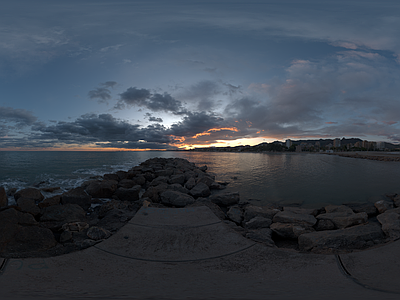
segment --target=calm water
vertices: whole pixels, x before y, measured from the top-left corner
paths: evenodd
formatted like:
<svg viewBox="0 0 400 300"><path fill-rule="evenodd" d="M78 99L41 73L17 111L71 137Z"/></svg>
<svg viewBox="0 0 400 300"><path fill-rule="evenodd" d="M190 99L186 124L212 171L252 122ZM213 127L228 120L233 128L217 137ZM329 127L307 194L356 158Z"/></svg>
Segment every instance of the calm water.
<svg viewBox="0 0 400 300"><path fill-rule="evenodd" d="M327 204L339 204L351 202L373 202L386 193L400 192L400 162L384 162L369 160L348 158L331 155L311 154L299 154L229 153L173 152L150 152L0 152L0 186L7 188L20 188L37 184L42 182L41 187L49 187L60 186L65 190L78 186L91 176L101 175L119 170L127 170L151 157L178 157L187 159L199 166L208 165L208 171L216 175L217 181L230 181L227 190L240 192L241 199L248 199L257 204L276 202L283 204L299 204L305 207L317 207Z"/></svg>

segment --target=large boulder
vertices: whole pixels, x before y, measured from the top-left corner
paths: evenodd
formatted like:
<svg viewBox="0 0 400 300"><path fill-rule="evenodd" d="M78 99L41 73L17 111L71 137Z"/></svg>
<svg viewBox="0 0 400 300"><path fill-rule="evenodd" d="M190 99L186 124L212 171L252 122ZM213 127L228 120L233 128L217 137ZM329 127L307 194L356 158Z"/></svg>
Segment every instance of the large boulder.
<svg viewBox="0 0 400 300"><path fill-rule="evenodd" d="M245 236L247 236L245 237L254 241L266 244L268 246L274 247L276 245L275 244L271 237L272 233L271 229L267 228L263 228L256 230L252 230L248 232Z"/></svg>
<svg viewBox="0 0 400 300"><path fill-rule="evenodd" d="M231 206L227 212L227 214L228 218L237 224L241 224L241 223L243 220L243 210L237 205L233 205L235 206Z"/></svg>
<svg viewBox="0 0 400 300"><path fill-rule="evenodd" d="M392 239L396 239L400 238L400 208L396 208L396 209L387 210L383 213L377 216L378 221L382 224L382 229L384 233Z"/></svg>
<svg viewBox="0 0 400 300"><path fill-rule="evenodd" d="M310 226L312 226L316 224L317 220L314 216L307 214L301 214L295 213L288 211L281 211L274 215L273 220L274 223L285 223L304 224Z"/></svg>
<svg viewBox="0 0 400 300"><path fill-rule="evenodd" d="M134 185L135 187L135 182L133 180L129 179L124 179L120 181L119 180L118 187L122 187L128 189L133 187Z"/></svg>
<svg viewBox="0 0 400 300"><path fill-rule="evenodd" d="M349 203L345 205L352 209L355 213L359 213L363 212L367 213L368 217L373 217L377 215L378 213L378 211L374 204L370 203Z"/></svg>
<svg viewBox="0 0 400 300"><path fill-rule="evenodd" d="M28 213L24 213L17 210L13 208L10 208L0 212L0 226L7 226L11 224L27 225L28 226L37 225L38 223L32 215ZM1 234L5 234L6 230L0 230ZM6 228L7 227L2 227L2 229Z"/></svg>
<svg viewBox="0 0 400 300"><path fill-rule="evenodd" d="M189 190L191 190L194 186L195 188L196 182L194 177L190 177L187 181L184 187Z"/></svg>
<svg viewBox="0 0 400 300"><path fill-rule="evenodd" d="M274 215L281 211L277 209L269 207L270 206L261 206L249 205L245 207L244 216L244 222L246 222L258 216L263 217L270 219L273 219Z"/></svg>
<svg viewBox="0 0 400 300"><path fill-rule="evenodd" d="M96 181L89 184L90 185L86 187L86 192L91 196L97 198L111 198L114 192L117 190L118 186L118 182L113 180L104 180L102 181Z"/></svg>
<svg viewBox="0 0 400 300"><path fill-rule="evenodd" d="M219 193L211 196L209 197L210 201L220 206L225 207L231 206L239 203L240 199L239 193L237 192L222 192L224 193Z"/></svg>
<svg viewBox="0 0 400 300"><path fill-rule="evenodd" d="M61 203L65 205L66 204L76 204L80 206L84 209L87 210L91 205L91 196L87 194L83 188L79 187L68 191L61 195Z"/></svg>
<svg viewBox="0 0 400 300"><path fill-rule="evenodd" d="M327 213L318 215L317 218L319 220L329 220L333 222L336 227L340 229L343 228L351 227L352 226L366 223L368 219L368 215L364 212L360 213L356 213L352 212L353 213L343 212L330 212L332 213Z"/></svg>
<svg viewBox="0 0 400 300"><path fill-rule="evenodd" d="M153 202L158 203L160 202L160 198L159 196L160 194L168 189L168 184L166 183L162 183L157 186L153 186L148 188L142 196L144 198L149 197Z"/></svg>
<svg viewBox="0 0 400 300"><path fill-rule="evenodd" d="M266 218L262 217L256 217L252 219L244 224L244 226L245 228L250 230L252 229L269 228L272 222L271 219Z"/></svg>
<svg viewBox="0 0 400 300"><path fill-rule="evenodd" d="M311 232L316 231L310 226L305 224L287 223L274 223L270 225L271 230L276 234L281 237L289 239L297 239L300 235Z"/></svg>
<svg viewBox="0 0 400 300"><path fill-rule="evenodd" d="M192 204L196 201L195 200L192 196L176 191L169 190L162 192L160 195L161 203L166 205L170 205L178 207L184 207L187 205Z"/></svg>
<svg viewBox="0 0 400 300"><path fill-rule="evenodd" d="M43 200L44 198L44 197L39 189L33 188L26 188L16 192L14 195L14 199L17 200L21 197L33 199L34 201L39 202Z"/></svg>
<svg viewBox="0 0 400 300"><path fill-rule="evenodd" d="M35 216L39 215L40 211L40 208L36 205L35 200L30 198L21 197L17 199L17 204L21 211L29 213Z"/></svg>
<svg viewBox="0 0 400 300"><path fill-rule="evenodd" d="M0 187L0 208L3 207L7 206L8 204L8 198L5 190L4 187Z"/></svg>
<svg viewBox="0 0 400 300"><path fill-rule="evenodd" d="M169 190L178 191L182 193L189 194L189 190L184 187L181 184L176 183L168 185L168 188Z"/></svg>
<svg viewBox="0 0 400 300"><path fill-rule="evenodd" d="M211 177L207 176L205 176L198 178L196 181L197 185L199 183L203 183L207 185L210 188L213 183L215 183L215 182Z"/></svg>
<svg viewBox="0 0 400 300"><path fill-rule="evenodd" d="M139 194L141 189L141 185L137 185L131 188L125 188L121 187L117 189L114 195L118 197L119 200L126 201L135 201L139 200Z"/></svg>
<svg viewBox="0 0 400 300"><path fill-rule="evenodd" d="M172 175L169 180L169 183L172 184L178 184L183 185L185 182L185 176L182 174L178 174L176 175Z"/></svg>
<svg viewBox="0 0 400 300"><path fill-rule="evenodd" d="M394 204L393 201L389 200L380 200L376 202L375 201L374 205L380 214L384 213L386 211L394 208Z"/></svg>
<svg viewBox="0 0 400 300"><path fill-rule="evenodd" d="M56 195L45 199L39 203L38 204L39 208L43 208L48 207L54 205L59 205L61 202L61 195Z"/></svg>
<svg viewBox="0 0 400 300"><path fill-rule="evenodd" d="M63 205L56 205L47 207L42 210L42 215L40 218L40 222L50 222L48 221L55 222L66 223L73 222L84 221L86 216L86 212L84 211L82 207L76 204L67 204Z"/></svg>
<svg viewBox="0 0 400 300"><path fill-rule="evenodd" d="M337 253L354 249L361 249L369 247L380 242L384 239L384 235L379 224L373 223L359 225L348 228L326 231L318 231L300 235L298 239L300 250L306 251L310 251L318 253Z"/></svg>
<svg viewBox="0 0 400 300"><path fill-rule="evenodd" d="M209 188L205 183L201 182L200 182L190 190L189 194L193 196L195 198L202 197L206 197L210 195L211 193Z"/></svg>

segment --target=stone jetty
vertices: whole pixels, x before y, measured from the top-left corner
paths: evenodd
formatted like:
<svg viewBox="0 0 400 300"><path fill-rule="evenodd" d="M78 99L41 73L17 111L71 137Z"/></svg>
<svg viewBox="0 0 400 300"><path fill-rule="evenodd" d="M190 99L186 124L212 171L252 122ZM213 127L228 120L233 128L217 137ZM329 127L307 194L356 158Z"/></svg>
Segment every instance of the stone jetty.
<svg viewBox="0 0 400 300"><path fill-rule="evenodd" d="M207 166L198 166L186 160L177 158L152 158L127 171L120 171L91 179L81 186L57 195L45 198L42 193L56 191L57 187L48 189L28 188L17 191L7 191L0 186L0 257L46 257L69 253L90 247L106 239L116 232L132 218L141 207L176 208L206 206L228 227L249 239L273 247L289 248L296 251L320 253L345 253L377 246L400 238L400 195L394 194L388 195L374 204L362 204L332 205L315 209L296 207L284 207L274 204L257 206L240 199L239 192L225 192L227 182L218 182L215 177L207 172ZM7 205L7 195L15 197L16 205Z"/></svg>

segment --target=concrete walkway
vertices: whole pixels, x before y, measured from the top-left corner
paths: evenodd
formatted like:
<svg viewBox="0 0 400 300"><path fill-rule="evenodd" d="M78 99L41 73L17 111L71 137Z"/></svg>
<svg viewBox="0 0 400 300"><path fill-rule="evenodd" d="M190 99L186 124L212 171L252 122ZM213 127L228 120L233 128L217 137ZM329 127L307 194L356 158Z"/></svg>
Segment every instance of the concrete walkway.
<svg viewBox="0 0 400 300"><path fill-rule="evenodd" d="M400 299L400 265L399 261L400 241L375 249L340 256L304 254L268 247L244 238L224 224L206 207L198 207L177 209L143 208L120 231L107 240L85 250L57 257L0 260L0 299L270 299Z"/></svg>

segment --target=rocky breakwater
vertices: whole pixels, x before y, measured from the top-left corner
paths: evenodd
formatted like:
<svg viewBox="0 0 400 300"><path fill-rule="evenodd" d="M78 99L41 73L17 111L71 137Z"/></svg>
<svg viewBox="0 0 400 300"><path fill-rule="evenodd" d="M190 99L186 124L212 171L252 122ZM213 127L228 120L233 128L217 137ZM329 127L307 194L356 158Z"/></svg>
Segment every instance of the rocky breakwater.
<svg viewBox="0 0 400 300"><path fill-rule="evenodd" d="M86 182L82 186L45 199L40 189L34 188L23 189L13 194L17 205L7 206L7 195L4 189L0 188L0 236L0 257L18 257L49 256L67 253L89 247L109 237L130 220L142 206L180 208L185 207L208 206L222 222L245 237L272 247L289 247L296 250L320 253L338 253L368 248L400 237L400 195L391 195L373 204L329 206L318 209L308 209L297 207L282 207L273 204L262 206L257 206L245 201L241 201L238 193L222 191L227 183L217 182L214 176L208 173L206 166L198 167L184 159L152 158L126 172L122 171L94 178ZM46 189L47 193L58 188Z"/></svg>

